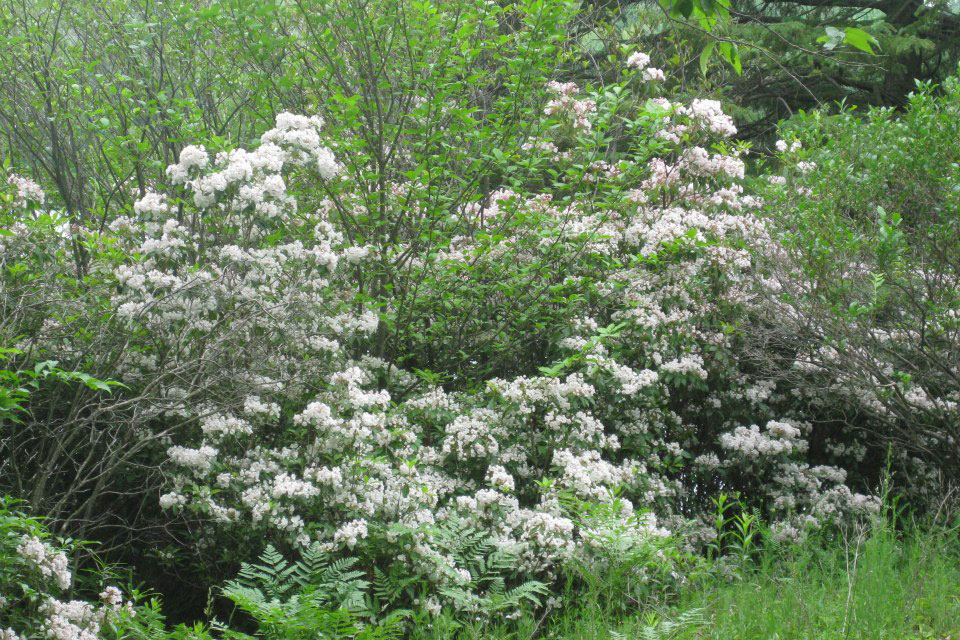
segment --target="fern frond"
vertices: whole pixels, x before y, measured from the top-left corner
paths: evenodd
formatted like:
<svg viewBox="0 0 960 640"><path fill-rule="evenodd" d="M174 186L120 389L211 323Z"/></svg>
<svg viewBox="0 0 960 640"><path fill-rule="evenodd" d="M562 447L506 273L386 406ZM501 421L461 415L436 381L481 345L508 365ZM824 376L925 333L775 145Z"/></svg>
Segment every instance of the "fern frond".
<svg viewBox="0 0 960 640"><path fill-rule="evenodd" d="M272 545L268 545L260 557L258 564L242 563L237 576L231 583L253 588L261 588L268 599L280 598L287 594L295 585L292 579L297 570L296 566L290 564Z"/></svg>

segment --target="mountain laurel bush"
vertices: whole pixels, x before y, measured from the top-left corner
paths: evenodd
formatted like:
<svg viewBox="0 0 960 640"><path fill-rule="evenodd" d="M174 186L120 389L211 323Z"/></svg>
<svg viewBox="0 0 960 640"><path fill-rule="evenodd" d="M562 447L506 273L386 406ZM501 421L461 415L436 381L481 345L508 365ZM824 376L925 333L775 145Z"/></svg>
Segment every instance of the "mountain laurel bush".
<svg viewBox="0 0 960 640"><path fill-rule="evenodd" d="M332 95L304 115L281 111L251 145L216 149L211 141L188 140L165 171L140 185L134 204L98 227L37 206L43 195L22 179L11 179L2 215L3 343L16 350L14 368L46 360L123 384L112 391L51 385L32 396L24 427L2 422L3 478L66 528L117 532L112 542L163 538L168 527L189 534L199 563L230 562L229 544L272 542L260 565L246 565L224 593L273 635L282 625L355 624L347 615L379 615L382 602L475 613L537 605L564 568L612 566L611 547L623 552L637 578L679 579L662 550L680 544L703 549L715 535L712 497L738 491L755 503L780 539L799 539L807 530L879 509L878 500L847 483L849 455L825 456L804 401L754 355L760 330L795 326L772 315L770 266L791 248L761 214L762 201L744 191L746 145L731 142L737 127L715 100L672 101L661 94L663 76L641 52L625 50L621 79L594 88L563 80L567 54L556 43L572 9L532 2L502 7L470 3L462 30L483 45L459 53L480 65L495 47L487 37L508 23L514 31L498 40L515 73L485 77L495 89L478 96L463 86L447 50L423 49L443 95L426 93L412 79L363 87L336 85L337 64L369 64L348 47L330 59ZM302 562L289 565L276 549L302 551ZM329 45L330 29L317 31L317 50ZM329 22L349 31L363 17ZM442 12L425 30L453 19ZM431 39L405 32L426 48Z"/></svg>

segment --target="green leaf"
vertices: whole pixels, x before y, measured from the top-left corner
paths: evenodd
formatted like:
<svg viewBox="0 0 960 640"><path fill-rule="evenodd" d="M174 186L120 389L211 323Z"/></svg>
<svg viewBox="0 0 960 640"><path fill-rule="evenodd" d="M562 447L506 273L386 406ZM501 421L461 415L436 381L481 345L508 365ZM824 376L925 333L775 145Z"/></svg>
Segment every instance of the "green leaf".
<svg viewBox="0 0 960 640"><path fill-rule="evenodd" d="M719 42L719 48L720 52L723 57L733 68L738 75L742 75L742 64L740 58L738 49L736 45L730 42Z"/></svg>
<svg viewBox="0 0 960 640"><path fill-rule="evenodd" d="M693 4L693 0L673 0L670 10L671 16L675 18L683 17L684 19L688 19L693 12L694 5Z"/></svg>
<svg viewBox="0 0 960 640"><path fill-rule="evenodd" d="M716 41L710 41L704 48L700 56L700 68L703 75L706 76L708 63L711 56L712 55L716 45Z"/></svg>
<svg viewBox="0 0 960 640"><path fill-rule="evenodd" d="M58 366L59 362L54 360L50 360L37 363L34 368L34 373L38 375L43 374L49 371L54 369Z"/></svg>
<svg viewBox="0 0 960 640"><path fill-rule="evenodd" d="M879 47L879 42L872 35L861 29L853 27L847 27L844 31L844 37L843 42L860 50L875 56L874 48L870 47L871 43Z"/></svg>

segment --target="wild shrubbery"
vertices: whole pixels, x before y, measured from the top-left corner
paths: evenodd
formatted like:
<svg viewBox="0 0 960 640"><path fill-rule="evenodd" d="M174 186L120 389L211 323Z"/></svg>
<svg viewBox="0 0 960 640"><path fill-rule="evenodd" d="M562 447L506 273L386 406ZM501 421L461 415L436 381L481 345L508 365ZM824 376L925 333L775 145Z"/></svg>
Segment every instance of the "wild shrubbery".
<svg viewBox="0 0 960 640"><path fill-rule="evenodd" d="M262 623L296 612L320 617L340 606L377 619L400 607L468 616L521 613L522 606L542 603L561 575L625 572L627 583L680 584L695 551L725 551L733 520L717 522L718 496L740 492L740 539L749 540L758 517L770 525L769 539L784 543L878 510L879 466L851 474L864 459L882 458L889 443L907 442L894 463L929 475L945 468L920 448L953 446L956 307L949 201L942 205L933 234L908 243L891 212L875 242L854 235L856 254L827 249L834 233L862 224L829 198L861 200L881 165L864 167L863 193L834 188L824 172L845 170L844 150L803 137L781 144L786 174L746 192L746 145L734 143L735 125L715 100L663 98L664 74L629 46L613 62L620 79L592 87L566 81L565 31L578 14L570 7L536 2L398 6L387 0L362 7L346 1L284 11L301 64L316 63L309 116L278 109L255 142L234 147L217 138L179 140L175 162L124 183L130 206L105 207L98 221L55 209L32 180L11 176L3 209L1 341L8 347L0 487L28 500L66 533L153 552L173 567L203 569L209 586L268 544L324 559L346 557L351 597L273 601L254 599L251 584L233 583L226 593ZM949 112L958 96L918 98L914 118ZM28 390L15 384L26 372L54 371ZM917 415L927 420L919 437L904 438ZM875 139L900 125L878 117Z"/></svg>
<svg viewBox="0 0 960 640"><path fill-rule="evenodd" d="M854 455L865 478L874 477L887 462L887 450L914 507L937 507L941 497L956 485L960 434L957 409L960 396L960 301L957 286L960 275L960 204L957 185L959 156L951 140L957 129L956 117L960 96L955 78L937 90L921 85L902 115L883 108L861 113L849 108L833 116L816 112L796 119L784 130L792 147L781 152L786 180L772 180L763 190L769 227L781 238L781 249L765 266L776 294L756 332L754 349L759 366L796 391L798 403L818 428L822 448L834 456Z"/></svg>

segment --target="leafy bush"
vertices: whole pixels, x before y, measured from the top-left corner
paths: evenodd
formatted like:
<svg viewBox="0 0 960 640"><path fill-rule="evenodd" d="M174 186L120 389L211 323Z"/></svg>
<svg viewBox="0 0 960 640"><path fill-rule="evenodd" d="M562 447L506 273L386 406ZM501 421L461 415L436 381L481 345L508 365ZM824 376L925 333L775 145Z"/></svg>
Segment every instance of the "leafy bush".
<svg viewBox="0 0 960 640"><path fill-rule="evenodd" d="M401 637L409 611L395 610L381 616L378 624L364 624L361 620L376 613L369 608L368 582L362 579L363 572L354 570L356 558L332 560L327 552L316 545L304 551L300 561L290 564L270 545L261 556L259 564L243 564L238 576L223 587L223 594L256 622L258 637L286 639L325 637L369 640ZM241 634L221 628L227 637L236 638Z"/></svg>
<svg viewBox="0 0 960 640"><path fill-rule="evenodd" d="M805 411L817 424L822 449L836 460L853 459L866 478L876 477L889 449L914 507L937 506L943 487L958 482L956 460L960 438L957 408L960 394L956 373L960 368L960 299L957 294L960 221L957 182L958 155L949 139L958 131L956 117L960 96L956 79L950 80L939 97L930 86L920 86L901 117L881 108L862 113L848 109L832 117L816 112L787 123L780 148L785 174L771 179L764 194L767 215L781 240L779 252L770 253L764 265L771 277L771 298L754 347L758 364L795 392Z"/></svg>
<svg viewBox="0 0 960 640"><path fill-rule="evenodd" d="M573 569L583 585L595 571L613 572L637 601L683 581L680 546L729 552L729 533L715 524L717 495L739 491L753 501L740 514L742 556L754 508L784 539L879 508L876 498L851 491L844 468L826 462L805 396L796 397L756 350L756 339L782 330L755 275L795 249L756 214L761 200L744 192L746 146L730 142L737 129L716 100L675 102L659 96L664 76L643 52L624 48L611 60L616 78L591 87L565 81L573 57L564 45L576 7L530 0L511 4L335 1L277 6L285 34L265 28L262 54L292 57L312 73L286 77L280 101L302 105L304 116L267 102L239 146L217 136L176 139L177 154L163 171L141 168L130 204L105 206L100 220L27 204L42 197L34 183L10 182L2 216L3 343L15 348L14 371L42 361L123 383L111 395L80 386L42 385L23 405L24 428L2 424L2 482L76 535L94 532L115 547L149 548L190 538L174 547L210 585L265 544L331 558L353 557L350 598L297 586L232 582L227 593L271 634L301 636L314 624L361 626L356 618L401 605L468 615L533 606L549 584ZM254 10L218 27L226 42L267 19Z"/></svg>
<svg viewBox="0 0 960 640"><path fill-rule="evenodd" d="M17 510L17 502L6 496L0 496L0 636L7 640L30 639L42 637L73 639L111 638L122 636L121 631L136 614L131 601L124 602L122 593L116 586L107 586L99 595L99 603L69 598L74 584L71 554L75 545L62 546L52 539L41 521Z"/></svg>

